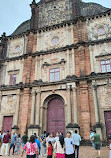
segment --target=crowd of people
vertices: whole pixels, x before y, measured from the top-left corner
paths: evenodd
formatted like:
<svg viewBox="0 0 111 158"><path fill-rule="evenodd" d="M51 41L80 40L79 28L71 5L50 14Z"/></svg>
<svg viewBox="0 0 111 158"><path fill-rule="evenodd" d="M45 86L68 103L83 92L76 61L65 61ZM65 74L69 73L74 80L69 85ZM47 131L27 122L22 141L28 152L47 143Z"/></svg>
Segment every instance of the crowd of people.
<svg viewBox="0 0 111 158"><path fill-rule="evenodd" d="M25 132L22 138L21 138L20 134L17 135L14 131L11 137L9 131L5 132L4 131L2 135L0 132L0 138L1 156L5 155L6 156L10 156L10 152L13 156L15 154L23 156L24 152L26 152L27 158L40 158L48 156L46 157L49 158L78 158L79 156L79 149L81 138L79 134L78 135L77 130L75 130L75 132L72 136L71 132L68 131L66 135L66 138L64 138L63 134L58 132L56 133L56 137L54 137L52 133L47 133L45 130L44 132L40 137L36 135L36 133L29 138L31 139L28 139L28 137ZM92 144L92 148L97 150L98 152L98 157L100 157L100 152L101 140L99 134L96 133L96 131L91 131L90 134L90 139ZM109 138L111 144L111 135ZM111 158L111 154L110 153L110 158ZM111 145L110 143L110 147L111 149ZM22 148L22 152L21 150Z"/></svg>

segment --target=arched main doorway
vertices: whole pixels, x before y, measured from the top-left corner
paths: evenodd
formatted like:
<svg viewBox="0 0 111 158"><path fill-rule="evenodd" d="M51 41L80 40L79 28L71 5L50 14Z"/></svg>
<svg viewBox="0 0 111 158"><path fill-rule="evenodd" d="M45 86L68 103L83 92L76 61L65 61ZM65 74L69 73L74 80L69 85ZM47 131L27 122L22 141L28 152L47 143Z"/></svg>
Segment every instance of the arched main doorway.
<svg viewBox="0 0 111 158"><path fill-rule="evenodd" d="M54 135L55 137L56 133L56 132L60 132L61 131L64 135L65 133L65 114L64 103L62 99L63 98L57 97L52 98L48 103L47 110L47 130L48 132L52 132Z"/></svg>

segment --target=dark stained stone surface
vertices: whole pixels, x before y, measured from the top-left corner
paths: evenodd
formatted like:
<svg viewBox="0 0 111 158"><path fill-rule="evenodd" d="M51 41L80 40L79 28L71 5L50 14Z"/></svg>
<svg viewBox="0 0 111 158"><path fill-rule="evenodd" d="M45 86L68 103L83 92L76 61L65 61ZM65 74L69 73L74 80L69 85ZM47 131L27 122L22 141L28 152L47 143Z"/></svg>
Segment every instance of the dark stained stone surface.
<svg viewBox="0 0 111 158"><path fill-rule="evenodd" d="M20 25L18 27L11 35L11 36L15 36L25 32L28 30L30 30L30 20L28 20L24 22Z"/></svg>
<svg viewBox="0 0 111 158"><path fill-rule="evenodd" d="M109 8L106 8L100 5L101 4L93 3L86 3L82 2L81 5L81 16L86 16L84 17L89 16L91 16L106 12L107 10L108 12Z"/></svg>
<svg viewBox="0 0 111 158"><path fill-rule="evenodd" d="M111 10L111 9L107 8L104 7L96 3L88 3L80 2L77 4L81 5L76 7L80 7L80 13L78 14L81 14L76 16L79 16L89 17L91 16L100 14L109 11L107 10ZM28 30L30 30L30 20L28 20L24 22L10 35L12 36L16 36L25 32ZM41 5L41 1L43 3L51 0L42 0L37 4ZM70 20L72 20L71 18Z"/></svg>

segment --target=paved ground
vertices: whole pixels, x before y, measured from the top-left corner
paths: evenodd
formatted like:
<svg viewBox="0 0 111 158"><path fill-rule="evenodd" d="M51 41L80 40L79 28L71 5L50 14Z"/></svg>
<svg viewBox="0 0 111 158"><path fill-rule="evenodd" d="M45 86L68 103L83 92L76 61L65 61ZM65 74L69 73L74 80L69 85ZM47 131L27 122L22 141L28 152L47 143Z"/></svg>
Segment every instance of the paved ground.
<svg viewBox="0 0 111 158"><path fill-rule="evenodd" d="M93 151L91 147L80 147L80 154L79 158L96 158L96 152L94 149ZM101 148L101 158L109 158L109 150L106 146L105 148ZM12 158L21 158L21 156L13 155L15 156L9 156ZM24 154L23 158L26 158L25 153ZM5 158L3 155L2 158Z"/></svg>

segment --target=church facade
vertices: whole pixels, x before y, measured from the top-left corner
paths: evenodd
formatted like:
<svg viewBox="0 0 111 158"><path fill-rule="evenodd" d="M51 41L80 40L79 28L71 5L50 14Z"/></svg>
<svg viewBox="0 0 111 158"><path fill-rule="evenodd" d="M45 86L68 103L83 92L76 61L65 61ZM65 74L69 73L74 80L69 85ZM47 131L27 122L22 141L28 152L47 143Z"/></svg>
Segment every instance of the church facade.
<svg viewBox="0 0 111 158"><path fill-rule="evenodd" d="M38 3L33 0L31 7L32 14L31 19L23 23L8 37L4 32L0 39L0 130L4 131L8 130L12 131L14 130L22 135L26 131L30 135L34 133L40 134L44 131L54 132L54 136L57 131L60 131L65 134L68 129L72 132L76 129L78 130L80 134L85 140L89 139L90 130L95 128L100 135L102 139L106 140L108 135L111 134L111 9L107 8L95 3L85 3L80 0L42 0Z"/></svg>

